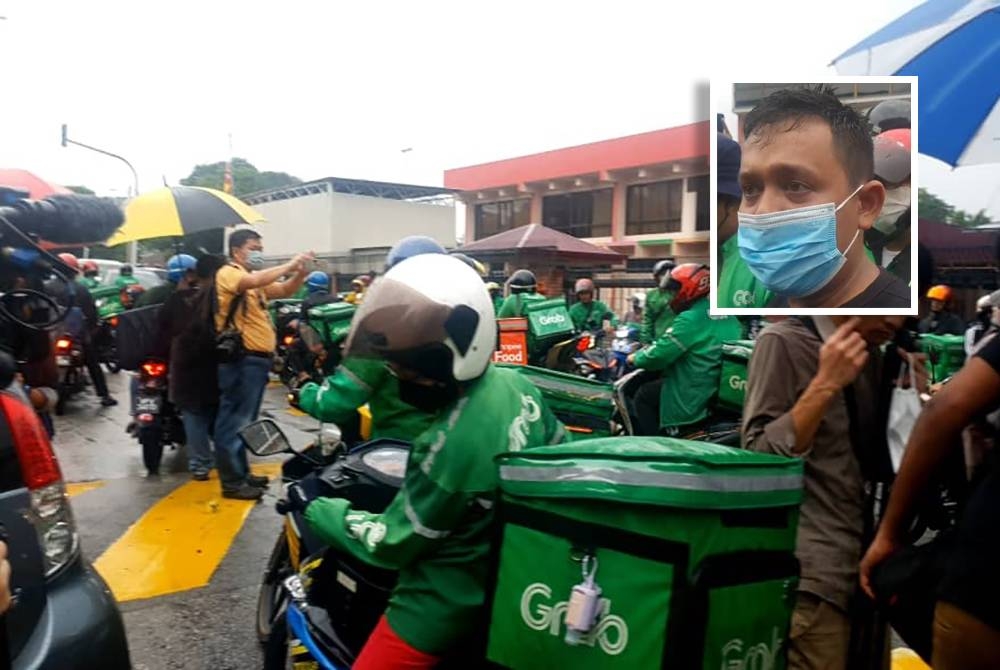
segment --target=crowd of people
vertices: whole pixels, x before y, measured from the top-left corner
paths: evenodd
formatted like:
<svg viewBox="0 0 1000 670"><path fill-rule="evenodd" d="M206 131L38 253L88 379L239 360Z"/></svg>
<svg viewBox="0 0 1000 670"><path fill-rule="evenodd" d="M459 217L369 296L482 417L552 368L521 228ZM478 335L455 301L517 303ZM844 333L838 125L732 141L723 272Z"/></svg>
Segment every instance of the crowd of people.
<svg viewBox="0 0 1000 670"><path fill-rule="evenodd" d="M721 307L907 307L912 280L931 303L922 321L902 316L802 316L766 319L711 315L709 303L712 267L663 259L654 264L650 290L633 295L620 318L601 300L593 277L576 280L567 314L575 331L610 332L621 323L637 324L641 346L627 361L652 375L633 398L640 435L684 437L703 428L715 412L724 342L753 339L740 430L741 448L803 461L805 474L796 550L801 570L788 639L788 668L886 668L890 636L882 611L898 594L886 593L880 570L910 545L913 517L923 515L949 459L962 455L960 518L953 528L938 531L949 541L934 593L933 646L934 668L1000 668L1000 534L1000 469L982 437L995 431L1000 386L1000 292L981 297L972 325L957 316L950 287L930 284L928 267L909 277L909 131L873 112L867 121L825 90L789 89L767 97L747 116L743 146L720 132L718 143L718 293ZM430 667L474 629L485 595L497 480L492 457L504 452L565 442L568 436L535 387L515 371L492 365L499 319L522 317L546 299L532 270L517 269L501 288L476 260L447 251L428 237L404 238L388 253L383 276L357 278L345 300L357 306L340 363L323 380L295 386L291 402L320 420L349 425L366 403L372 414L371 437L404 440L413 444L402 488L384 513L374 515L298 482L287 489L287 510L301 510L314 531L329 544L381 567L400 571L392 602L354 667ZM159 346L169 360L169 398L183 416L192 477L204 481L216 467L224 498L258 500L269 481L252 473L238 431L258 416L278 341L267 302L302 294L302 322L313 307L340 300L308 252L267 268L260 233L243 228L229 235L227 257L175 255L168 263L169 284L141 296L143 304L158 304ZM915 336L964 335L968 361L956 375L932 385ZM82 275L75 302L88 329L94 325L93 301L85 298L96 279L89 264L63 258ZM901 391L918 394L922 404L915 422L903 427L894 411ZM889 444L894 432L906 445L901 463L894 462ZM91 372L98 394L112 404L97 364Z"/></svg>

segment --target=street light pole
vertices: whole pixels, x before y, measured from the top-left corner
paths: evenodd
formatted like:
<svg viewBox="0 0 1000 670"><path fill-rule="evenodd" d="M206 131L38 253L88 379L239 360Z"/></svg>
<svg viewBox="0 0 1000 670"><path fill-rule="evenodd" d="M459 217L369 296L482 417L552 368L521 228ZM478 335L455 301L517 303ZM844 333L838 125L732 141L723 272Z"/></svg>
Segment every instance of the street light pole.
<svg viewBox="0 0 1000 670"><path fill-rule="evenodd" d="M125 158L117 154L89 145L68 138L68 129L67 124L62 124L61 131L61 145L65 147L71 144L117 159L126 164L132 173L134 186L133 197L138 196L139 192L139 182L137 172L132 164ZM129 242L127 248L127 259L129 263L133 264L137 263L137 242Z"/></svg>

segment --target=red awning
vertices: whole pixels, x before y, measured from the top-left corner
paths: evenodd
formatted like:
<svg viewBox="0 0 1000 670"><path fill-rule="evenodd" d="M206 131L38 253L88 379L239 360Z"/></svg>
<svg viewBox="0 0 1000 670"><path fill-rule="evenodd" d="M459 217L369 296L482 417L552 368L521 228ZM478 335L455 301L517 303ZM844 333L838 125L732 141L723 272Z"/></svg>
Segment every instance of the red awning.
<svg viewBox="0 0 1000 670"><path fill-rule="evenodd" d="M503 255L511 255L527 251L544 252L574 260L611 263L624 261L626 257L621 254L587 242L556 230L537 224L530 224L481 239L464 246L460 250L473 256L480 255L498 256Z"/></svg>

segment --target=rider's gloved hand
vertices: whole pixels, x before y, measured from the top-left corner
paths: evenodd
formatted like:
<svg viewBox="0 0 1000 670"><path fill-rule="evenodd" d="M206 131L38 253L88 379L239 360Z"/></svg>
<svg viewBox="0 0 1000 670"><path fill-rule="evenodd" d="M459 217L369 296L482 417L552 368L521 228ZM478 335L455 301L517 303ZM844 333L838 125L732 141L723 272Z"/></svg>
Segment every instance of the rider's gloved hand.
<svg viewBox="0 0 1000 670"><path fill-rule="evenodd" d="M300 396L301 386L297 385L289 391L288 396L288 401L291 406L297 409L300 409Z"/></svg>
<svg viewBox="0 0 1000 670"><path fill-rule="evenodd" d="M317 491L315 486L310 486L310 482L305 481L293 483L289 485L286 491L285 499L279 500L275 507L279 514L286 514L290 512L304 512L310 503L319 496L319 491Z"/></svg>

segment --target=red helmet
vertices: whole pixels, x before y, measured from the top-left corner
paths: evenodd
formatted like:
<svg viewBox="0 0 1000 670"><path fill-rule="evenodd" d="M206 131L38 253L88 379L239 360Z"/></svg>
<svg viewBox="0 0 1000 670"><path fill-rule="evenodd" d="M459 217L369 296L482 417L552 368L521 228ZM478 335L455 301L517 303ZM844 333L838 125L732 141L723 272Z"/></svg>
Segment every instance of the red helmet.
<svg viewBox="0 0 1000 670"><path fill-rule="evenodd" d="M58 258L65 264L70 267L79 272L80 268L78 260L76 256L70 253L64 253L66 252L58 254Z"/></svg>
<svg viewBox="0 0 1000 670"><path fill-rule="evenodd" d="M910 177L911 149L911 131L907 127L883 132L874 138L873 142L875 175L886 183L893 184L901 183Z"/></svg>
<svg viewBox="0 0 1000 670"><path fill-rule="evenodd" d="M99 267L94 261L90 260L85 260L81 265L82 270L85 275L92 273L99 273Z"/></svg>
<svg viewBox="0 0 1000 670"><path fill-rule="evenodd" d="M679 313L689 308L696 300L709 294L711 275L709 269L706 265L695 263L687 263L676 266L670 273L670 279L666 288L675 294L670 303L670 307L675 313Z"/></svg>

